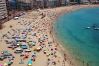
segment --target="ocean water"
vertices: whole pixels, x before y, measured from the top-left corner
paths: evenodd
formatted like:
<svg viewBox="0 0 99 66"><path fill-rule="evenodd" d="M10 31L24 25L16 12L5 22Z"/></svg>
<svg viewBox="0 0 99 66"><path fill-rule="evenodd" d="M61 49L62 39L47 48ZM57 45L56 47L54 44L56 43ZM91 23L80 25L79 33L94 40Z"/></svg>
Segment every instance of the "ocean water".
<svg viewBox="0 0 99 66"><path fill-rule="evenodd" d="M77 61L81 62L82 66L99 66L99 30L94 30L95 26L97 29L99 26L99 8L97 7L93 8L85 8L74 11L73 12L67 13L63 15L58 18L56 23L55 24L54 28L56 33L56 35L58 38L63 44L66 48L67 49L69 50L70 54L72 54ZM90 29L86 29L86 27L91 27Z"/></svg>

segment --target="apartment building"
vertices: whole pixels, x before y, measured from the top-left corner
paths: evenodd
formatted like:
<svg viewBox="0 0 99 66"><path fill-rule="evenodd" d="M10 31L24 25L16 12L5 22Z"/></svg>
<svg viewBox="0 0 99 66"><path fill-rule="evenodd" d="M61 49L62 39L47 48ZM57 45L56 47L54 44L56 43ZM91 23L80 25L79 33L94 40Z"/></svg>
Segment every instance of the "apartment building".
<svg viewBox="0 0 99 66"><path fill-rule="evenodd" d="M90 1L88 0L81 0L81 3L88 3Z"/></svg>
<svg viewBox="0 0 99 66"><path fill-rule="evenodd" d="M5 0L0 0L0 20L6 18L7 17L7 13L6 2Z"/></svg>
<svg viewBox="0 0 99 66"><path fill-rule="evenodd" d="M61 5L65 6L66 5L68 4L69 0L61 0Z"/></svg>
<svg viewBox="0 0 99 66"><path fill-rule="evenodd" d="M31 7L33 0L17 0L17 8L20 9L31 9Z"/></svg>
<svg viewBox="0 0 99 66"><path fill-rule="evenodd" d="M91 3L94 3L98 1L99 0L90 0Z"/></svg>
<svg viewBox="0 0 99 66"><path fill-rule="evenodd" d="M44 8L44 0L36 0L37 7L40 8Z"/></svg>

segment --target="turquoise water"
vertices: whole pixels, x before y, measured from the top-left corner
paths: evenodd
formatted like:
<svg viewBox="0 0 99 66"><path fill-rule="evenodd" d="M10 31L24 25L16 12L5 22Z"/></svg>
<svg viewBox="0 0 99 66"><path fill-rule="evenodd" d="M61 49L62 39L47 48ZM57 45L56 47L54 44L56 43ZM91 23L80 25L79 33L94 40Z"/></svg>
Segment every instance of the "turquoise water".
<svg viewBox="0 0 99 66"><path fill-rule="evenodd" d="M82 63L83 66L88 66L86 65L93 66L99 66L99 30L94 30L93 28L89 29L85 29L85 27L91 26L91 28L94 24L96 27L99 27L99 8L83 8L85 9L80 9L76 11L74 11L70 13L65 14L61 16L60 16L55 25L56 35L58 38L63 44L68 50L69 48L70 53L76 58L74 59ZM95 25L96 23L97 25Z"/></svg>

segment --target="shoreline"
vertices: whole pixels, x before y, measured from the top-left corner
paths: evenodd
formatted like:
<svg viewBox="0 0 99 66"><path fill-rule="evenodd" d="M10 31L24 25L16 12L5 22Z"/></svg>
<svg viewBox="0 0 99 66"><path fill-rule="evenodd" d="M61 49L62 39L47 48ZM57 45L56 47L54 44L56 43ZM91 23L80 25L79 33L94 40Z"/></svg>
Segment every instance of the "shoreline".
<svg viewBox="0 0 99 66"><path fill-rule="evenodd" d="M61 12L58 14L58 16L56 16L56 18L55 18L55 22L53 21L53 23L52 23L52 28L50 29L52 32L51 34L52 34L52 37L56 44L57 43L58 47L61 49L62 52L61 52L63 54L64 57L64 54L66 54L66 58L67 60L66 61L69 62L70 66L78 66L77 64L79 64L79 62L75 62L75 60L74 59L76 59L73 57L73 55L70 55L70 53L69 52L68 49L66 49L66 47L63 46L63 43L59 41L59 39L56 37L56 32L55 32L55 29L53 27L55 26L55 24L58 18L67 13L69 13L83 8L93 8L93 7L99 7L99 5L86 5L83 7L83 5L80 6L80 5L77 5L81 7L78 7L78 8L69 11L63 11L63 12ZM83 62L81 61L81 65ZM76 64L76 63L78 63ZM68 57L67 56L68 56Z"/></svg>
<svg viewBox="0 0 99 66"><path fill-rule="evenodd" d="M48 38L49 39L44 40L43 45L44 43L44 47L43 47L41 52L37 52L37 56L36 60L37 58L36 62L33 62L34 65L32 66L41 66L42 62L44 65L45 66L53 66L53 64L51 62L54 60L56 62L56 66L78 66L75 60L72 60L72 56L74 55L70 55L68 50L65 48L61 42L60 43L58 38L57 40L56 33L54 27L54 26L57 21L57 19L66 13L70 12L75 11L81 8L94 7L99 7L99 5L75 5L71 6L61 7L49 9L45 9L37 11L35 11L27 12L27 14L23 16L22 16L18 18L20 19L16 20L13 19L3 24L4 26L5 27L1 30L0 31L1 32L0 37L1 42L0 47L1 45L0 52L5 48L7 50L8 50L13 53L13 51L7 48L7 46L5 42L3 41L6 40L2 38L3 33L4 34L8 34L8 37L10 33L10 37L12 37L13 32L14 31L10 32L13 28L16 32L15 31L16 36L19 32L17 31L20 30L27 29L29 25L30 29L32 26L32 30L29 34L29 32L27 32L27 39L26 39L27 41L32 39L33 40L37 42L36 46L37 47L39 47L40 43L39 41L38 43L38 39L44 37L46 34ZM17 63L17 62L21 60L20 59L19 55L15 54L15 58L16 57L14 61L16 62L12 65L12 66L14 65L23 66ZM53 57L55 56L50 54L54 52L50 50L53 49L55 49L56 48L59 50L55 50L56 56L57 57ZM32 31L36 33L37 35L38 36L33 36L31 35ZM27 58L26 60L23 61L26 63L22 65L25 66L26 66L26 64L28 60ZM51 61L50 64L48 63L48 59L52 60ZM43 52L45 51L45 49L48 54L44 54ZM35 48L34 46L33 48L29 48L32 50ZM0 61L0 63L4 63L4 61ZM11 26L12 24L12 28L9 28L9 26ZM51 45L50 47L48 43L51 43ZM4 45L4 46L2 45L3 43ZM20 36L19 34L18 36ZM41 45L40 47L42 47ZM20 32L21 34L21 31ZM9 31L9 34L8 33ZM31 53L30 54L31 56ZM45 61L42 61L43 60Z"/></svg>

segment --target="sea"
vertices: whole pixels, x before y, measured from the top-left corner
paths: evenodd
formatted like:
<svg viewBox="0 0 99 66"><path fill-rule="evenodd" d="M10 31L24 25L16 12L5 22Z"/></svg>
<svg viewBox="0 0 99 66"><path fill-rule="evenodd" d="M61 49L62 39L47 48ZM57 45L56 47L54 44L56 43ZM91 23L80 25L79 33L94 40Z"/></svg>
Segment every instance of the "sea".
<svg viewBox="0 0 99 66"><path fill-rule="evenodd" d="M56 36L58 39L67 50L68 48L69 53L73 56L75 60L79 62L82 65L77 65L80 66L99 66L99 8L97 7L93 7L95 8L84 8L76 10L72 12L66 13L58 18L56 21L55 25L54 26L55 31L56 35Z"/></svg>

